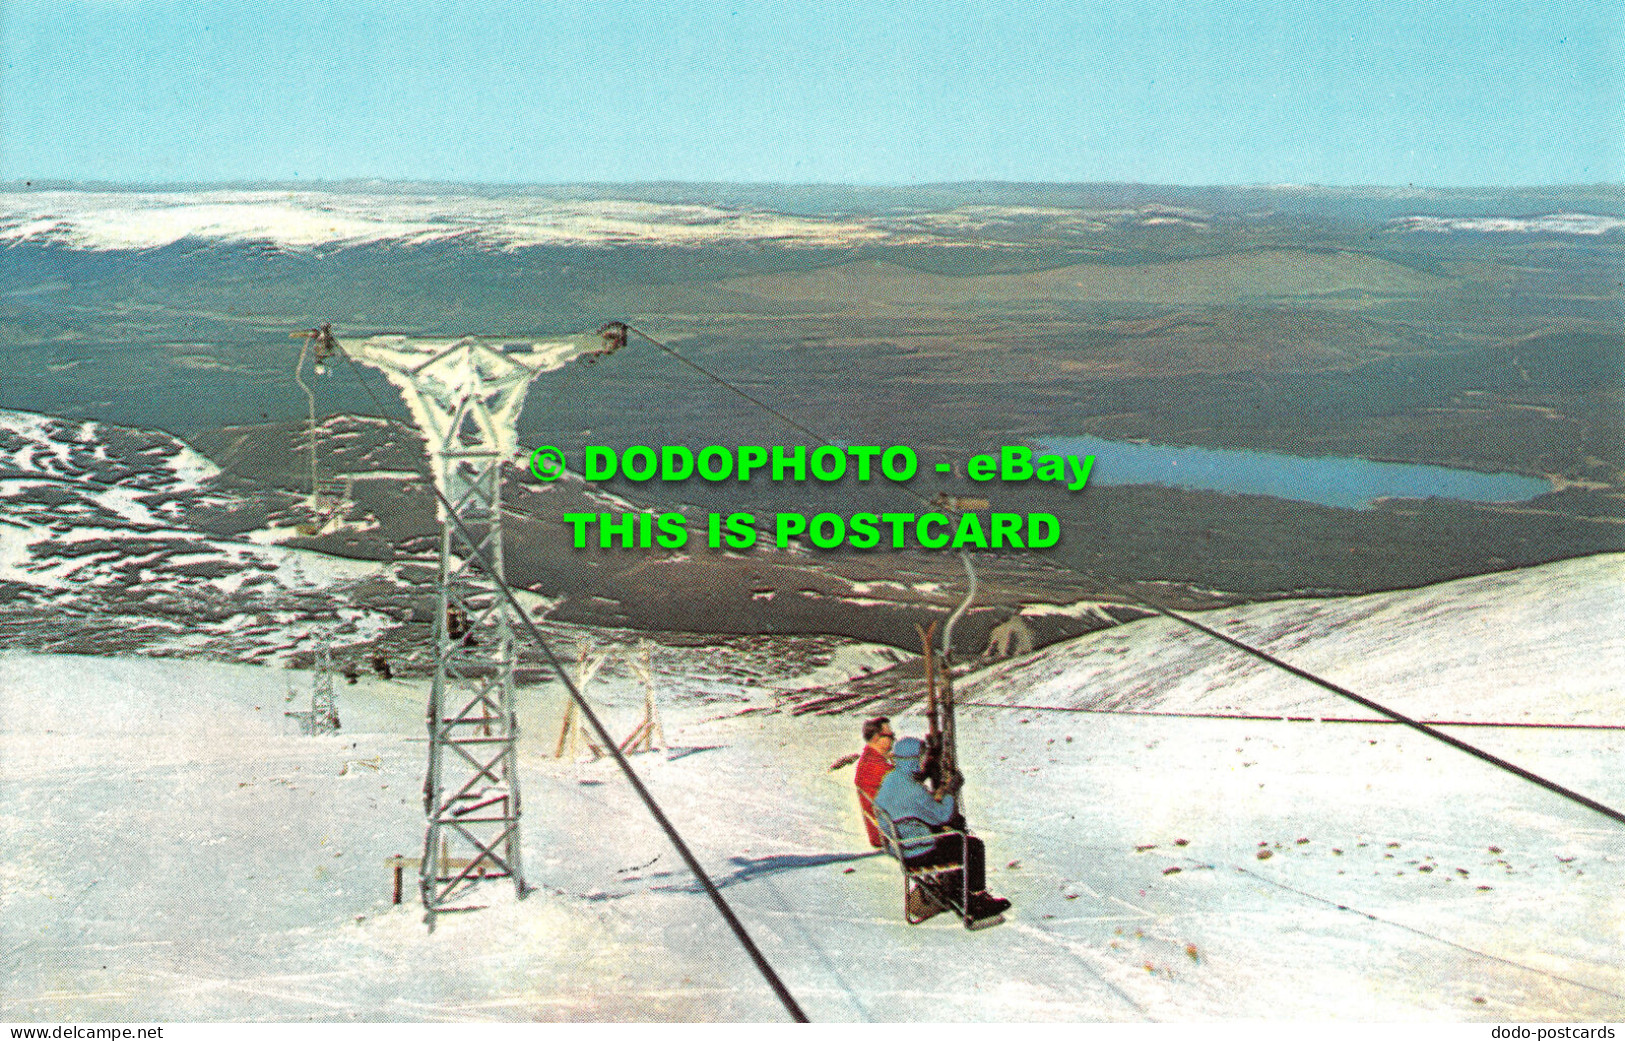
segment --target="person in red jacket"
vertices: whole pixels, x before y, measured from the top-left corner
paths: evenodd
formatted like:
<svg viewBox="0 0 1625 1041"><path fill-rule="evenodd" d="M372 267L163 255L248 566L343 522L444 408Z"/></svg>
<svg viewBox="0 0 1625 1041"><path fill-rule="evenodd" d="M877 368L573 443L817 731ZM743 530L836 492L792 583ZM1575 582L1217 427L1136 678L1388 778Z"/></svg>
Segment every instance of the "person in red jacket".
<svg viewBox="0 0 1625 1041"><path fill-rule="evenodd" d="M856 767L855 783L871 847L880 848L882 844L881 837L874 820L873 799L886 775L892 768L891 751L895 736L888 717L882 716L866 721L862 729L865 745Z"/></svg>

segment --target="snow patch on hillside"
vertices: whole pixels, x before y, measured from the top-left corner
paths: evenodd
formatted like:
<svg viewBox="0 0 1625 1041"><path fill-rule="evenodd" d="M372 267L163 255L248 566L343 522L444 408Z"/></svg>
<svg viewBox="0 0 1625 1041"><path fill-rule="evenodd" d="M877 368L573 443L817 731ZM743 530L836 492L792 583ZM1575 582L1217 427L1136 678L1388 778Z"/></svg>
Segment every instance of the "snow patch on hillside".
<svg viewBox="0 0 1625 1041"><path fill-rule="evenodd" d="M1390 226L1398 230L1440 233L1463 232L1498 234L1549 234L1597 236L1625 229L1625 217L1564 212L1530 217L1498 216L1463 217L1442 217L1426 215L1415 215L1395 219Z"/></svg>

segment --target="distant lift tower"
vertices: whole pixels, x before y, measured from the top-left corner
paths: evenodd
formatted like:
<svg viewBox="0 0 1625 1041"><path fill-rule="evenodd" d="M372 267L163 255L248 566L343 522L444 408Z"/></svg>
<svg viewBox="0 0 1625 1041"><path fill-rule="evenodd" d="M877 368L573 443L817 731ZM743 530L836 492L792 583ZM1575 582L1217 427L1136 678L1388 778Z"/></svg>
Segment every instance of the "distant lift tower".
<svg viewBox="0 0 1625 1041"><path fill-rule="evenodd" d="M330 639L325 635L318 638L314 658L311 710L285 712L285 716L293 718L299 723L302 734L320 736L336 733L340 728L334 691ZM290 686L289 699L294 696Z"/></svg>
<svg viewBox="0 0 1625 1041"><path fill-rule="evenodd" d="M481 880L511 878L521 899L527 892L521 865L520 796L516 754L517 724L513 703L514 643L508 610L495 585L503 579L501 482L504 464L515 459L517 419L532 379L583 355L602 354L606 339L591 335L544 343L504 344L468 337L452 341L386 336L344 342L341 348L353 359L380 369L401 394L426 440L433 481L455 511L458 525L442 503L436 507L442 526L434 633L435 671L427 714L429 745L424 795L428 822L419 886L431 931L439 913L472 909L471 893ZM486 573L477 560L490 561L493 573Z"/></svg>

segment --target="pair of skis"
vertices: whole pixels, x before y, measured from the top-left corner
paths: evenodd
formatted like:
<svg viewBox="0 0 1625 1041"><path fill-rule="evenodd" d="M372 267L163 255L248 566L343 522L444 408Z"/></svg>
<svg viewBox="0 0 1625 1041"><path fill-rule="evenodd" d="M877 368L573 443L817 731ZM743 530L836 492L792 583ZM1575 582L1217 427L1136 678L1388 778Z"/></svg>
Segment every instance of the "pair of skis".
<svg viewBox="0 0 1625 1041"><path fill-rule="evenodd" d="M953 784L958 775L955 706L952 678L951 640L954 624L968 609L978 591L976 574L967 554L961 555L970 579L970 586L966 598L951 615L945 628L940 656L935 648L936 620L923 627L916 623L916 630L920 637L924 661L927 704L927 745L931 750L931 775L934 791ZM956 913L967 929L976 930L991 927L1003 922L1002 912L977 918L950 887L925 887L931 898ZM961 818L965 817L963 789L961 784L955 794L956 808ZM968 834L968 823L962 825Z"/></svg>
<svg viewBox="0 0 1625 1041"><path fill-rule="evenodd" d="M954 718L954 707L950 661L946 655L942 655L942 668L937 668L938 654L933 643L938 623L934 619L927 627L915 626L921 640L924 663L927 705L927 728L926 743L930 753L931 778L934 790L940 789L953 777L957 763ZM937 680L941 676L940 694Z"/></svg>
<svg viewBox="0 0 1625 1041"><path fill-rule="evenodd" d="M968 553L962 551L960 555L969 579L967 595L950 616L944 631L940 655L941 667L937 667L939 655L935 649L936 619L928 627L914 626L921 639L924 660L927 700L928 743L933 749L933 781L935 788L949 783L957 771L957 755L954 695L952 685L952 636L955 624L968 610L976 596L978 587L977 575ZM961 817L965 816L962 794L957 799ZM937 679L941 680L940 695Z"/></svg>

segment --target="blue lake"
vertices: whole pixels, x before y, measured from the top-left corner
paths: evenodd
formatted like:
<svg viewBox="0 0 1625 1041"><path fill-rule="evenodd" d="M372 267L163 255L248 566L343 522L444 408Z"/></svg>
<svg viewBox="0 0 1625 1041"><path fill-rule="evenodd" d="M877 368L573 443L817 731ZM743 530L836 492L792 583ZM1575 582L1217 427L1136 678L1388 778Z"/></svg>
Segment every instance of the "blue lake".
<svg viewBox="0 0 1625 1041"><path fill-rule="evenodd" d="M1165 446L1112 441L1088 435L1072 437L1046 436L1034 442L1044 450L1095 457L1089 483L1107 485L1150 484L1242 494L1257 494L1363 510L1382 497L1437 497L1482 502L1518 502L1552 490L1549 481L1520 475L1484 473L1433 466L1380 462L1348 457L1304 457L1248 451Z"/></svg>

